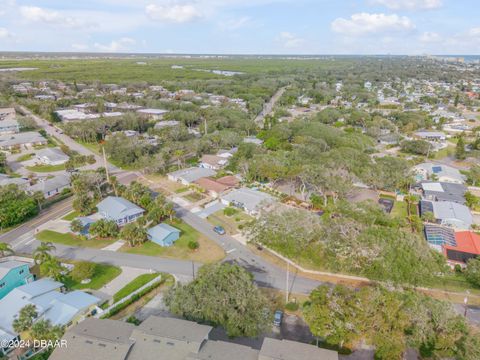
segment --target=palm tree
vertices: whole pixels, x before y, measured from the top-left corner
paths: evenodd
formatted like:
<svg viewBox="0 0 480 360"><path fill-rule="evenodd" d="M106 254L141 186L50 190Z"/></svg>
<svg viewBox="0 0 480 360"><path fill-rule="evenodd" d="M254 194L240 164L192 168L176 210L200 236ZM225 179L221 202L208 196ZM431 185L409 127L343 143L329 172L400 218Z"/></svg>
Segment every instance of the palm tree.
<svg viewBox="0 0 480 360"><path fill-rule="evenodd" d="M50 252L54 251L56 249L54 245L50 242L41 242L40 246L36 248L36 249L33 254L34 258L36 264L41 264L51 258L51 256Z"/></svg>
<svg viewBox="0 0 480 360"><path fill-rule="evenodd" d="M0 243L0 257L4 257L9 255L13 255L14 251L12 249L9 244L5 243Z"/></svg>
<svg viewBox="0 0 480 360"><path fill-rule="evenodd" d="M49 257L41 264L40 269L41 274L45 276L49 277L57 281L61 280L63 275L62 274L65 269L61 264L56 258L49 255L48 254Z"/></svg>

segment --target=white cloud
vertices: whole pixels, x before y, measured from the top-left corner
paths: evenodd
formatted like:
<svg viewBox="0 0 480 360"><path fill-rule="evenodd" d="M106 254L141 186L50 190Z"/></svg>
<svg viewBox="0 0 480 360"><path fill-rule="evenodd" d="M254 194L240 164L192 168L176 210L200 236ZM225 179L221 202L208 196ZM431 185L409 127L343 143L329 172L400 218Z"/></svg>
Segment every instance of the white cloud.
<svg viewBox="0 0 480 360"><path fill-rule="evenodd" d="M34 6L21 6L19 9L21 15L23 19L29 22L33 22L49 24L58 25L75 28L76 27L81 27L87 25L86 23L75 18L61 13L57 11L42 8Z"/></svg>
<svg viewBox="0 0 480 360"><path fill-rule="evenodd" d="M187 23L198 19L204 16L195 2L191 2L166 1L161 3L155 4L150 4L146 6L145 10L148 17L154 20L162 22L179 23Z"/></svg>
<svg viewBox="0 0 480 360"><path fill-rule="evenodd" d="M424 32L424 33L420 35L419 40L424 43L433 43L438 42L442 40L442 38L438 33L434 32Z"/></svg>
<svg viewBox="0 0 480 360"><path fill-rule="evenodd" d="M293 49L298 48L305 44L305 39L298 37L293 34L285 31L280 33L278 39L282 44L283 47L289 49Z"/></svg>
<svg viewBox="0 0 480 360"><path fill-rule="evenodd" d="M5 39L10 37L13 35L5 28L0 27L0 39Z"/></svg>
<svg viewBox="0 0 480 360"><path fill-rule="evenodd" d="M228 30L230 31L235 30L246 27L247 26L251 24L251 17L246 16L235 19L229 19L225 21L219 23L220 28L223 30Z"/></svg>
<svg viewBox="0 0 480 360"><path fill-rule="evenodd" d="M95 43L94 46L97 50L105 52L118 52L131 50L132 46L136 44L136 40L126 37L125 37L118 40L114 40L109 43L110 44L105 44Z"/></svg>
<svg viewBox="0 0 480 360"><path fill-rule="evenodd" d="M335 32L349 36L359 36L373 34L411 31L416 27L409 18L404 16L399 16L395 14L389 15L381 13L376 14L364 13L358 13L352 15L350 19L338 18L333 21L330 28Z"/></svg>
<svg viewBox="0 0 480 360"><path fill-rule="evenodd" d="M397 10L427 10L439 8L443 5L442 0L370 0L374 4L381 5L385 6L390 9Z"/></svg>

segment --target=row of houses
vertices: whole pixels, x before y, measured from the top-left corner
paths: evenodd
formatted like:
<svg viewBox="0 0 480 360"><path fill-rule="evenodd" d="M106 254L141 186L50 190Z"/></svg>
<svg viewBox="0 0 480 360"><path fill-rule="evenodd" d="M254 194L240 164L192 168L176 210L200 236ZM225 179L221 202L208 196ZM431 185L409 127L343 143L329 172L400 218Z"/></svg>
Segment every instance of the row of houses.
<svg viewBox="0 0 480 360"><path fill-rule="evenodd" d="M89 318L68 330L62 339L67 341L68 346L55 348L49 360L82 360L87 359L98 360L102 359L121 360L154 360L158 359L181 360L324 360L338 360L338 352L331 350L321 349L316 346L293 341L268 338L264 339L260 349L254 349L248 346L222 341L210 339L212 327L180 319L150 316L138 326L116 320Z"/></svg>
<svg viewBox="0 0 480 360"><path fill-rule="evenodd" d="M7 344L21 339L21 335L15 331L13 324L21 309L28 305L33 305L37 313L34 322L41 320L48 320L52 325L69 326L83 320L86 316L93 315L98 310L97 305L102 301L98 298L83 291L66 292L62 283L46 278L35 281L30 271L33 261L28 262L5 258L0 261L0 342L0 355L5 355L15 349Z"/></svg>

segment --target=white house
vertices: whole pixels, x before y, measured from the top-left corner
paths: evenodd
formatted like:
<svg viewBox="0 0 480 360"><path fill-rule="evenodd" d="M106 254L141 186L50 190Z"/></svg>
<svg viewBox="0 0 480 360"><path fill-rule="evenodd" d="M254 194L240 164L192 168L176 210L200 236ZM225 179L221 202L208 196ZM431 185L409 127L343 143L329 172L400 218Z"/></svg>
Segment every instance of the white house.
<svg viewBox="0 0 480 360"><path fill-rule="evenodd" d="M61 165L65 163L69 160L69 158L63 151L58 148L46 148L36 152L36 159L41 163L48 165Z"/></svg>

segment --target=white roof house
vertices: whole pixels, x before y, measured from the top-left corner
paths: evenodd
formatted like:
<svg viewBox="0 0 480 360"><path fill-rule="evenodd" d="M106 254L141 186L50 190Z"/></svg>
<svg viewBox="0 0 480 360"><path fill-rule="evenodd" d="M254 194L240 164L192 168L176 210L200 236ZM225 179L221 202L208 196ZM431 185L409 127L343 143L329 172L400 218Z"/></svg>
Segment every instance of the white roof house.
<svg viewBox="0 0 480 360"><path fill-rule="evenodd" d="M442 182L462 184L466 181L466 177L459 172L459 170L447 165L431 163L432 162L427 162L420 164L416 165L413 169L417 176L417 180L419 181L432 179L432 177L435 177L437 181Z"/></svg>
<svg viewBox="0 0 480 360"><path fill-rule="evenodd" d="M12 134L0 135L0 149L6 149L6 150L14 148L23 146L27 148L37 145L46 145L47 141L42 135L37 132L21 132L23 133Z"/></svg>
<svg viewBox="0 0 480 360"><path fill-rule="evenodd" d="M422 215L427 212L433 213L434 217L440 224L460 229L469 229L473 223L473 218L469 208L464 205L455 202L447 201L420 201L420 208Z"/></svg>
<svg viewBox="0 0 480 360"><path fill-rule="evenodd" d="M20 131L20 127L18 121L15 119L7 118L3 120L0 120L0 134L10 134L17 133Z"/></svg>
<svg viewBox="0 0 480 360"><path fill-rule="evenodd" d="M45 148L47 149L38 150L40 151L36 152L36 157L39 162L50 165L59 165L63 164L69 160L69 158L61 149L57 148Z"/></svg>
<svg viewBox="0 0 480 360"><path fill-rule="evenodd" d="M248 188L244 187L239 189L234 190L220 197L223 204L235 206L241 208L246 212L251 215L256 215L262 207L273 203L275 200L272 196L266 193Z"/></svg>
<svg viewBox="0 0 480 360"><path fill-rule="evenodd" d="M207 168L191 167L192 168L182 169L168 174L168 179L172 181L179 182L185 185L188 185L199 179L204 177L208 177L216 175L216 171Z"/></svg>

